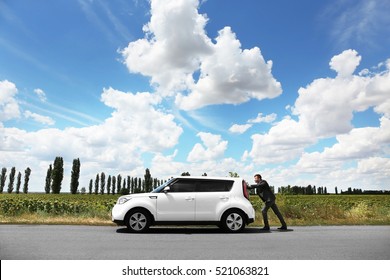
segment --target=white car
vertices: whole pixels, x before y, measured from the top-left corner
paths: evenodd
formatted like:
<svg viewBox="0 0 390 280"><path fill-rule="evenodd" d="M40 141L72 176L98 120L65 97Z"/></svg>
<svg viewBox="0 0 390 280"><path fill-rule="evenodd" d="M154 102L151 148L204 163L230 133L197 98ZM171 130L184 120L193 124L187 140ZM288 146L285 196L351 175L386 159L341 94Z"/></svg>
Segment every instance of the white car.
<svg viewBox="0 0 390 280"><path fill-rule="evenodd" d="M149 193L144 193L132 194L119 197L116 204L112 210L112 221L119 225L126 225L131 232L143 232L148 229L150 225L168 224L172 225L195 224L212 224L217 225L229 232L238 232L244 229L246 225L253 222L255 218L255 212L250 202L245 181L239 178L219 177L203 177L181 176L172 179Z"/></svg>

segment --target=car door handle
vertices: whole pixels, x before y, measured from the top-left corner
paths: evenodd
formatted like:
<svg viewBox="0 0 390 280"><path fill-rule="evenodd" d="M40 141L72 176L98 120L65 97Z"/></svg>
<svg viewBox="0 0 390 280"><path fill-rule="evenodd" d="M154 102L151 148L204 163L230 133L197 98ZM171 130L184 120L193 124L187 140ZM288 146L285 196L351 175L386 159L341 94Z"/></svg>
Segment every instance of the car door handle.
<svg viewBox="0 0 390 280"><path fill-rule="evenodd" d="M194 197L186 197L185 200L188 201L193 201L194 199Z"/></svg>
<svg viewBox="0 0 390 280"><path fill-rule="evenodd" d="M230 198L227 196L221 196L220 199L223 200L227 200Z"/></svg>

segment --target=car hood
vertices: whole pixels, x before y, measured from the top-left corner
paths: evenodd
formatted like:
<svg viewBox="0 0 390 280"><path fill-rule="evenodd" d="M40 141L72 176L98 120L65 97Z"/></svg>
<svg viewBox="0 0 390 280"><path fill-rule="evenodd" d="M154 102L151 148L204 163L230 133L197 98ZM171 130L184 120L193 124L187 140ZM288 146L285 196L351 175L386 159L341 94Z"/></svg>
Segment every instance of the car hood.
<svg viewBox="0 0 390 280"><path fill-rule="evenodd" d="M132 198L147 197L152 195L156 195L157 194L149 193L138 193L134 194L131 194L122 196L120 197Z"/></svg>

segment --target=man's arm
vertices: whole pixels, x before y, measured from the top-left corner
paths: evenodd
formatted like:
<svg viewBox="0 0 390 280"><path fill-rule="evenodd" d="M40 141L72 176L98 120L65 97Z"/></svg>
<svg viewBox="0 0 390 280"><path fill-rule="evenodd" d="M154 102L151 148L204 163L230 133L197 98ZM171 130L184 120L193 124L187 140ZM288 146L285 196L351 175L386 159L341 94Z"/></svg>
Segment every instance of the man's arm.
<svg viewBox="0 0 390 280"><path fill-rule="evenodd" d="M247 184L247 189L254 189L258 188L259 185L256 184L252 185Z"/></svg>

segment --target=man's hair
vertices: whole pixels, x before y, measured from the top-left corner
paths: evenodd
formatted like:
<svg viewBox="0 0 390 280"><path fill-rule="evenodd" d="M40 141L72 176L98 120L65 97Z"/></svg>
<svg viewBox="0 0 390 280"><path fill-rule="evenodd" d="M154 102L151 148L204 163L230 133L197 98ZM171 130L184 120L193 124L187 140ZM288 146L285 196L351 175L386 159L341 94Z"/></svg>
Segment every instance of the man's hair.
<svg viewBox="0 0 390 280"><path fill-rule="evenodd" d="M258 178L262 179L262 176L259 174L255 174L254 177L260 177Z"/></svg>

